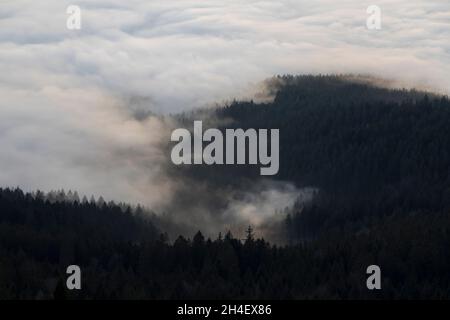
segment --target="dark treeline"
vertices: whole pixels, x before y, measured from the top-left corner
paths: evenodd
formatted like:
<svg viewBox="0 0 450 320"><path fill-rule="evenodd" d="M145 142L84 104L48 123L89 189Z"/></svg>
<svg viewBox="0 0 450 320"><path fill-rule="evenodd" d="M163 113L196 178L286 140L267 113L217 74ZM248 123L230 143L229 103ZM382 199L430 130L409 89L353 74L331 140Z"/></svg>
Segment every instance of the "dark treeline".
<svg viewBox="0 0 450 320"><path fill-rule="evenodd" d="M180 237L171 243L143 218L115 207L65 202L57 203L44 202L20 191L7 189L0 192L0 299L188 299L201 298L210 299L273 298L277 299L354 298L449 298L450 274L447 269L450 259L448 247L450 243L450 215L410 215L404 219L391 218L376 226L358 234L343 232L331 232L307 244L281 247L272 246L263 240L254 238L251 229L243 240L236 239L229 233L212 241L197 233L192 240ZM82 268L82 291L68 291L64 289L66 266L76 263ZM375 262L383 269L382 290L377 292L367 291L365 267Z"/></svg>
<svg viewBox="0 0 450 320"><path fill-rule="evenodd" d="M162 298L293 298L449 298L450 294L450 160L450 103L448 99L415 91L383 89L333 76L283 76L274 81L280 85L272 103L236 102L213 112L218 119L227 119L227 128L280 128L280 171L276 179L292 181L298 186L314 186L320 191L309 204L294 207L286 217L283 232L288 246L274 246L248 233L245 240L239 240L228 234L210 240L198 233L191 239L180 237L171 241L146 217L136 210L100 201L79 201L71 194L72 201L59 201L57 194L50 199L6 189L0 191L0 298ZM250 166L192 167L183 170L197 179L214 179L216 184L240 183L241 178L251 179L259 176L259 169ZM70 264L79 264L83 271L83 290L75 292L64 291L65 267ZM382 272L382 291L369 291L366 287L366 267L372 264L380 265Z"/></svg>
<svg viewBox="0 0 450 320"><path fill-rule="evenodd" d="M76 260L81 265L91 263L103 263L110 260L125 243L135 243L155 240L158 236L157 229L137 212L133 214L130 208L124 210L120 207L115 205L96 202L71 202L62 198L58 201L41 197L42 193L32 194L25 194L19 189L0 189L0 298L25 298L30 299L42 297L49 298L48 294L54 290L55 282L60 271L59 266L74 264Z"/></svg>

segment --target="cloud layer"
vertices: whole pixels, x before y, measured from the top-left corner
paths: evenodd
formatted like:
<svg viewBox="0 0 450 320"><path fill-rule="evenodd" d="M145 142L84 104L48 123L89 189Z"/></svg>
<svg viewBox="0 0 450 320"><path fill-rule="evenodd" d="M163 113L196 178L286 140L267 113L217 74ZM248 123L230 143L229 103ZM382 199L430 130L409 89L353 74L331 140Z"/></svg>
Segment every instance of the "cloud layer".
<svg viewBox="0 0 450 320"><path fill-rule="evenodd" d="M208 1L202 4L194 1L94 0L71 1L51 0L37 2L19 0L15 1L2 1L0 12L0 48L1 84L7 86L38 88L53 85L73 88L96 87L118 95L145 97L153 110L172 112L242 95L261 80L278 73L345 73L349 72L368 73L404 80L411 85L424 85L447 91L450 86L450 4L442 2L396 0L377 2L382 14L382 30L370 30L366 29L367 7L373 2L324 0L316 1ZM69 4L77 4L82 10L82 30L66 30L66 9Z"/></svg>

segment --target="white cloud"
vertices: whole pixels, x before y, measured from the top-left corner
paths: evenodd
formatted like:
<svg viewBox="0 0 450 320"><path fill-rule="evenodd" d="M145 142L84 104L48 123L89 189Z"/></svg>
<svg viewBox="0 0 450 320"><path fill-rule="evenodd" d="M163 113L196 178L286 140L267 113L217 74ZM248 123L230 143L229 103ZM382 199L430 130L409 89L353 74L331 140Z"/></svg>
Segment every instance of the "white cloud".
<svg viewBox="0 0 450 320"><path fill-rule="evenodd" d="M127 95L150 96L155 103L152 107L160 111L176 111L243 94L249 85L277 73L324 72L346 72L373 73L389 77L400 77L412 84L426 84L445 91L450 85L449 70L450 4L421 1L377 1L382 10L382 31L367 30L365 25L367 3L358 1L259 1L209 1L202 4L191 1L75 1L82 8L83 28L80 32L67 30L65 26L66 8L72 1L49 0L37 2L19 1L3 1L0 25L0 50L6 70L17 70L23 82L28 81L30 86L36 86L36 75L41 75L40 85L61 85L60 80L67 86L97 86L105 90ZM9 84L9 76L3 73L2 82Z"/></svg>

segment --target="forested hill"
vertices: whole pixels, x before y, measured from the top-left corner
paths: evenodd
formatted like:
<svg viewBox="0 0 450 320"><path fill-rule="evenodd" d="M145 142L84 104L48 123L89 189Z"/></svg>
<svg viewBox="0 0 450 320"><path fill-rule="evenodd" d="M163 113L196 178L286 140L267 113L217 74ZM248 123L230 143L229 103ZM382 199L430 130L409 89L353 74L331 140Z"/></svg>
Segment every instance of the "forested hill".
<svg viewBox="0 0 450 320"><path fill-rule="evenodd" d="M250 102L236 102L223 109L217 111L220 117L234 119L231 126L247 128L280 128L280 170L277 179L292 180L301 185L312 185L327 189L342 189L373 190L384 185L401 184L407 180L424 183L448 183L448 172L450 161L450 101L444 97L431 98L423 93L415 91L385 89L343 80L338 77L321 77L303 76L299 77L283 77L281 86L272 104L258 104Z"/></svg>
<svg viewBox="0 0 450 320"><path fill-rule="evenodd" d="M224 120L227 128L280 128L280 170L275 179L294 182L299 186L311 186L319 188L319 194L309 206L296 208L286 220L289 242L294 243L307 241L334 233L364 233L380 230L389 221L397 221L397 225L416 229L433 219L433 228L450 212L450 102L448 97L414 90L391 89L374 86L367 82L336 76L280 76L274 80L276 95L272 103L241 102L237 101L215 111L214 117ZM214 173L215 182L233 183L240 177L258 178L259 172L256 166L217 167L197 166L189 169L194 176L200 179L207 179ZM411 243L411 238L405 236L403 243ZM441 221L443 229L449 227ZM402 233L406 230L390 231ZM195 113L192 118L199 119Z"/></svg>
<svg viewBox="0 0 450 320"><path fill-rule="evenodd" d="M280 172L275 178L294 182L299 186L315 186L322 191L310 207L304 208L302 215L297 212L289 223L293 239L306 239L333 229L348 228L356 232L366 229L369 222L377 221L391 215L404 216L419 212L450 212L450 102L447 97L424 93L419 91L381 88L335 76L284 76L278 78L278 91L272 103L236 102L216 111L217 117L228 120L227 127L244 128L280 128ZM218 180L222 171L224 180L230 179L229 170L237 170L244 176L256 177L259 173L251 168L224 168L196 167L196 175L205 178L214 170Z"/></svg>

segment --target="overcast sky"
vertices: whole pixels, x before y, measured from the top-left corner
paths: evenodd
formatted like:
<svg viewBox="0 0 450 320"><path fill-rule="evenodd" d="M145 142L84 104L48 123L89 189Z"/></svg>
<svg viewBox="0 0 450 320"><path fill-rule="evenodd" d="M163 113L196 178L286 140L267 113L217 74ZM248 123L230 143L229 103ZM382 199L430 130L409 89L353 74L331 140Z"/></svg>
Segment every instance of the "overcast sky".
<svg viewBox="0 0 450 320"><path fill-rule="evenodd" d="M52 0L0 0L0 180L2 185L19 186L29 189L73 188L85 193L151 204L168 199L172 185L164 177L160 143L170 136L166 124L154 118L139 122L131 115L137 108L168 113L251 95L261 80L276 74L293 73L367 73L395 79L408 86L426 87L448 93L450 86L450 6L449 0L435 1L404 0L392 1L339 1L331 0L309 1L290 0L272 1L231 0L221 1L90 0L76 1ZM67 7L72 4L81 7L82 30L66 29ZM367 7L372 4L381 7L382 30L366 29ZM157 180L158 188L152 189Z"/></svg>

